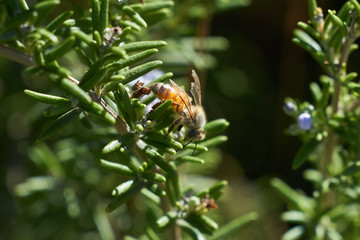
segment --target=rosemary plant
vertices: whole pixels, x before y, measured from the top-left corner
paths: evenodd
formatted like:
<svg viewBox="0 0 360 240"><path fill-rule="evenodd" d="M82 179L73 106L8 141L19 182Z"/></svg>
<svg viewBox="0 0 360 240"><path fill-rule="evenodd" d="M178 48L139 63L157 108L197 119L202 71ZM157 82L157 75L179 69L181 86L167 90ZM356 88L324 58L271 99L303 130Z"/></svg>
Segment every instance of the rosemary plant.
<svg viewBox="0 0 360 240"><path fill-rule="evenodd" d="M312 196L308 196L302 192L295 191L280 179L273 179L272 183L274 187L285 199L290 209L282 214L283 220L295 225L284 234L282 239L358 239L360 235L359 228L360 215L359 160L359 118L359 85L356 72L349 72L349 57L352 52L356 53L358 46L355 42L360 35L360 4L355 0L346 1L338 12L332 10L324 11L318 6L315 0L308 0L310 21L297 23L301 29L295 30L293 42L308 51L325 73L320 78L319 84L314 82L310 84L310 89L313 96L313 103L303 102L289 98L285 100L284 112L293 117L295 122L288 130L289 134L299 136L304 143L297 153L293 162L293 168L297 169L307 162L307 166L312 166L304 172L304 178L313 184L314 190Z"/></svg>
<svg viewBox="0 0 360 240"><path fill-rule="evenodd" d="M30 159L48 175L31 177L16 186L14 192L21 199L19 204L31 201L40 208L30 207L21 214L35 217L37 232L32 232L29 228L13 231L8 237L34 239L87 239L91 236L95 239L179 239L183 238L206 239L222 239L240 227L256 219L256 212L244 215L221 228L207 213L217 207L216 200L220 197L227 181L209 182L201 189L183 185L180 180L187 175L180 168L185 164L206 164L205 152L226 141L227 137L219 134L225 130L229 124L224 118L208 122L204 127L206 138L196 144L187 144L180 135L174 132L166 136L167 128L174 122L172 100L166 101L148 114L145 107L155 99L152 95L143 97L137 91L156 82L167 82L175 74L167 72L152 78L139 88L131 88L140 77L145 78L162 66L163 62L154 58L156 53L168 43L162 40L151 40L146 31L171 14L174 1L150 1L136 2L128 1L90 0L90 9L76 14L71 10L57 12L57 6L61 3L57 0L46 0L29 5L25 0L0 1L0 56L27 66L23 77L37 81L51 81L53 88L40 92L35 88L23 91L30 99L51 106L45 109L40 107L35 112L42 113L52 122L45 122L46 127L38 126L42 130L28 152ZM56 224L72 229L76 226L89 235L79 233L68 237ZM58 215L51 226L40 209L48 209ZM112 188L112 197L106 205L96 192L110 193ZM176 18L168 29L175 28L182 18ZM96 225L97 230L90 235L89 229ZM52 191L51 195L41 194Z"/></svg>

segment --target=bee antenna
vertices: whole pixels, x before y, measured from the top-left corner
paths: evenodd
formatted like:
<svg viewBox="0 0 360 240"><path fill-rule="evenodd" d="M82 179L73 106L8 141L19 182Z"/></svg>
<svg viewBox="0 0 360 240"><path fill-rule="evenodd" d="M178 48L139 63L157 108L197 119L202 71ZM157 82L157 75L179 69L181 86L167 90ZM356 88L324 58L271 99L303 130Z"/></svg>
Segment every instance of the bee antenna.
<svg viewBox="0 0 360 240"><path fill-rule="evenodd" d="M183 144L183 148L184 148L191 143L193 142L191 141L190 141L184 145Z"/></svg>

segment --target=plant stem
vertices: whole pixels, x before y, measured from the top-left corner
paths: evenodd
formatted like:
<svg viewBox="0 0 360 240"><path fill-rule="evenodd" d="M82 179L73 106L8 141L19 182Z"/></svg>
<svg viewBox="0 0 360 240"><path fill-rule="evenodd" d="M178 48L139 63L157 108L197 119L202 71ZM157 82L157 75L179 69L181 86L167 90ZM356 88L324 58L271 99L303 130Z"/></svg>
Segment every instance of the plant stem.
<svg viewBox="0 0 360 240"><path fill-rule="evenodd" d="M356 29L355 25L357 21L357 16L355 12L351 12L351 22L349 27L348 34L345 39L341 53L338 66L338 70L334 78L334 91L333 96L331 101L332 113L330 118L334 115L338 113L339 109L339 105L341 92L341 78L346 76L346 65L350 54L350 50L352 45L356 39ZM319 165L319 169L323 174L324 178L332 177L327 170L327 167L332 161L334 149L338 143L339 137L331 130L329 130L329 134L325 142L324 152L323 156L320 160ZM324 208L330 207L334 204L336 196L334 191L330 191L323 196L323 201L322 203Z"/></svg>
<svg viewBox="0 0 360 240"><path fill-rule="evenodd" d="M23 53L19 51L9 47L5 45L0 45L0 56L13 61L21 64L27 66L31 66L35 65L33 57L29 55Z"/></svg>

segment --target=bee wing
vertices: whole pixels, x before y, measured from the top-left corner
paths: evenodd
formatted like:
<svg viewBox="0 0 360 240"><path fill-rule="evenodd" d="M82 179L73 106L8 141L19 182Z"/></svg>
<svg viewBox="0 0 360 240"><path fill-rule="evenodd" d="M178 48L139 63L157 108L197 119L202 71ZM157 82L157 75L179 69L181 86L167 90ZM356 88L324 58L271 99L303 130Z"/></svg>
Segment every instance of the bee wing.
<svg viewBox="0 0 360 240"><path fill-rule="evenodd" d="M189 98L186 92L173 81L171 80L169 80L172 86L176 92L177 94L180 98L188 111L191 118L193 118L193 114L191 108L191 103Z"/></svg>
<svg viewBox="0 0 360 240"><path fill-rule="evenodd" d="M201 90L200 81L195 71L196 70L192 70L192 76L194 80L195 81L191 83L191 86L190 91L194 99L195 103L195 105L200 106L202 105L201 100Z"/></svg>

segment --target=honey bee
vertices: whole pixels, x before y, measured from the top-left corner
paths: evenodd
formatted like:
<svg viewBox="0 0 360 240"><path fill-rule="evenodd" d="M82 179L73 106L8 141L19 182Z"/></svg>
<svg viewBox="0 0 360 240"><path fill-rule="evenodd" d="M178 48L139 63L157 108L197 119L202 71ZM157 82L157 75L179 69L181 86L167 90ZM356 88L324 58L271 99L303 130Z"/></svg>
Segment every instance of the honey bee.
<svg viewBox="0 0 360 240"><path fill-rule="evenodd" d="M188 95L182 88L177 85L174 81L170 80L171 85L162 83L155 83L149 86L150 90L153 92L156 97L162 100L162 102L169 100L173 100L172 106L175 111L180 114L174 121L170 127L169 127L167 135L171 132L174 127L179 124L178 131L184 126L187 128L185 135L185 140L189 140L189 143L201 140L205 138L205 132L203 128L206 122L206 117L205 112L202 106L201 97L201 90L200 81L195 71L192 69L192 76L194 80L191 84L190 92L193 98L194 104L192 104Z"/></svg>

